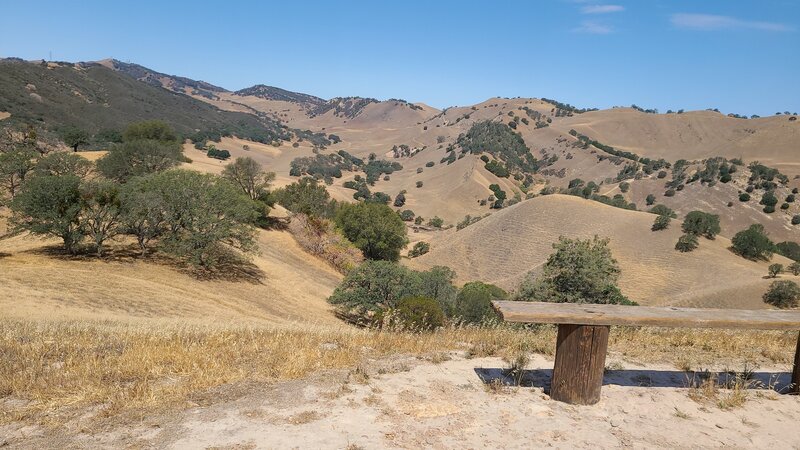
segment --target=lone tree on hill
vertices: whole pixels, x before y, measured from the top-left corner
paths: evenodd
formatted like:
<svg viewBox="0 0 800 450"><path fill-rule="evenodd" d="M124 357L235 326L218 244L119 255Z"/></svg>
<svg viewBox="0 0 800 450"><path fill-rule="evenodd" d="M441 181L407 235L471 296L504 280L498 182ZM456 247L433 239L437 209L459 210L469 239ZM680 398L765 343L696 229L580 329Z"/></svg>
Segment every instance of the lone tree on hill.
<svg viewBox="0 0 800 450"><path fill-rule="evenodd" d="M707 239L714 239L716 235L720 232L719 216L699 211L691 211L686 217L682 225L682 229L684 233L707 237Z"/></svg>
<svg viewBox="0 0 800 450"><path fill-rule="evenodd" d="M82 235L80 220L81 204L80 179L72 174L62 176L51 176L35 177L27 182L24 187L15 197L11 203L13 214L11 222L15 229L27 231L33 234L54 236L62 239L65 251L74 254L76 245L80 242Z"/></svg>
<svg viewBox="0 0 800 450"><path fill-rule="evenodd" d="M732 239L732 245L735 252L741 256L748 259L755 260L760 259L769 260L775 251L775 244L770 240L762 224L753 224L748 229L738 232Z"/></svg>
<svg viewBox="0 0 800 450"><path fill-rule="evenodd" d="M782 309L789 308L796 308L800 299L800 288L795 282L786 280L772 282L768 290L763 296L764 302Z"/></svg>
<svg viewBox="0 0 800 450"><path fill-rule="evenodd" d="M364 253L365 258L376 260L398 261L400 254L400 250L407 244L406 227L399 215L390 207L382 203L364 202L355 204L344 204L336 215L335 222L342 231L345 237Z"/></svg>
<svg viewBox="0 0 800 450"><path fill-rule="evenodd" d="M520 286L517 296L518 300L531 300L562 303L636 304L623 295L617 286L620 270L608 247L609 240L595 237L591 240L574 240L562 237L552 246L556 251L550 256L544 266L541 277L536 279L530 273Z"/></svg>
<svg viewBox="0 0 800 450"><path fill-rule="evenodd" d="M225 166L221 176L236 185L252 200L257 200L262 199L267 195L269 187L274 180L276 176L274 172L267 172L263 170L262 166L251 157L238 157L235 161Z"/></svg>
<svg viewBox="0 0 800 450"><path fill-rule="evenodd" d="M770 277L772 278L776 278L779 274L783 272L783 265L778 263L774 263L776 264L771 264L768 268L768 272Z"/></svg>

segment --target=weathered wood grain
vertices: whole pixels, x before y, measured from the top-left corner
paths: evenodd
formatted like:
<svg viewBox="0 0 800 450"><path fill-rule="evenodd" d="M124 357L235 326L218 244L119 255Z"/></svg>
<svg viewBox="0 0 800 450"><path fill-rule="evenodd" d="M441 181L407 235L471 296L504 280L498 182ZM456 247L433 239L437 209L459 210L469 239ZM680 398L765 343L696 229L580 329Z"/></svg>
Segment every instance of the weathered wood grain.
<svg viewBox="0 0 800 450"><path fill-rule="evenodd" d="M492 304L505 321L512 322L590 325L615 325L669 327L747 329L780 330L800 330L800 311L710 309L583 304L501 301L496 301Z"/></svg>
<svg viewBox="0 0 800 450"><path fill-rule="evenodd" d="M572 404L585 405L591 405L597 403L600 399L608 343L609 327L605 326L577 325L563 324L558 327L557 347L550 394L552 399Z"/></svg>

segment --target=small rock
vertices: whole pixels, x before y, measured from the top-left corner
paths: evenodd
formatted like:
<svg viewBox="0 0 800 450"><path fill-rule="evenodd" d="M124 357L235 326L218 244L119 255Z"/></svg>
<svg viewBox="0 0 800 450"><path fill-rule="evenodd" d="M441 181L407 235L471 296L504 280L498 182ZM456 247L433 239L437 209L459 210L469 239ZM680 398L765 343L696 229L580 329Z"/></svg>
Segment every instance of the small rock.
<svg viewBox="0 0 800 450"><path fill-rule="evenodd" d="M615 419L611 419L610 423L611 427L616 428L620 426L620 422L619 421Z"/></svg>

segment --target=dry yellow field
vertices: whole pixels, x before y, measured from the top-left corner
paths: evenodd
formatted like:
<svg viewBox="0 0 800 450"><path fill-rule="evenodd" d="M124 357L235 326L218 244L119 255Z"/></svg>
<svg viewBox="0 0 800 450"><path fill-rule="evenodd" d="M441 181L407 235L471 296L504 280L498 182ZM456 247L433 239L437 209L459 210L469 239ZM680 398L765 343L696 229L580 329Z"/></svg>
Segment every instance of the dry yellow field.
<svg viewBox="0 0 800 450"><path fill-rule="evenodd" d="M610 247L621 268L620 286L625 294L641 304L660 305L720 307L755 309L765 307L761 297L772 280L765 279L768 263L748 261L729 251L730 241L722 237L712 240L700 239L700 247L689 254L673 250L680 233L680 220L674 220L667 231L652 232L650 228L655 216L649 213L625 210L572 196L552 195L534 198L504 209L464 229L444 231L431 240L431 252L421 257L410 260L408 264L419 269L443 264L455 270L460 282L479 280L497 284L507 289L516 289L526 272L539 270L553 250L552 245L561 236L586 239L595 235L610 238ZM772 262L791 263L786 258L775 256Z"/></svg>

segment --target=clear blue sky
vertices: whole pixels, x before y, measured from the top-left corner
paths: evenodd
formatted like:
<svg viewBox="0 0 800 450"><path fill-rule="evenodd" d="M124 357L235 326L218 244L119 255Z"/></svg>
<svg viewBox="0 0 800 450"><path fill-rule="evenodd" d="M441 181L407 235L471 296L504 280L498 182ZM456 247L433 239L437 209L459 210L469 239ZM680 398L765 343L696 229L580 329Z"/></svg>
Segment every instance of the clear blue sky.
<svg viewBox="0 0 800 450"><path fill-rule="evenodd" d="M261 83L326 97L353 95L421 101L438 107L472 104L493 96L551 97L586 108L636 104L661 110L718 108L724 112L767 115L783 110L800 111L800 1L675 0L603 1L555 0L521 1L319 1L246 2L242 1L84 1L4 2L0 12L0 57L47 58L51 51L55 60L84 61L113 57L164 72L200 79L234 90Z"/></svg>

